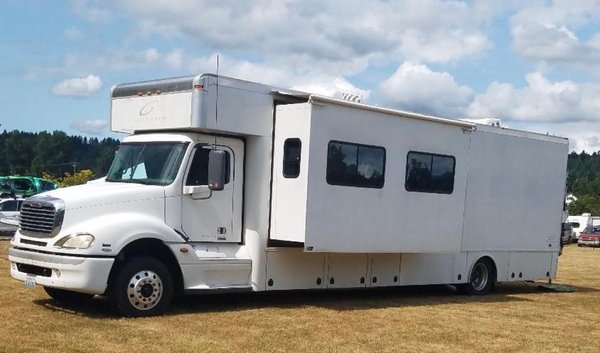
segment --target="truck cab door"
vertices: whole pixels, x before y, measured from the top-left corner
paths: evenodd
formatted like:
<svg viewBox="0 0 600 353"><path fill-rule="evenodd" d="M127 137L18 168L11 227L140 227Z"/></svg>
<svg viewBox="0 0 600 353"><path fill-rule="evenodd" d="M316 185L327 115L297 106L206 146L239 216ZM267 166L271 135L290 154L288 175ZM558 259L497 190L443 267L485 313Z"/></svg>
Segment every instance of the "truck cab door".
<svg viewBox="0 0 600 353"><path fill-rule="evenodd" d="M223 189L219 191L209 190L208 185L208 163L209 153L214 147L207 136L207 141L200 141L195 147L189 159L184 181L182 200L182 229L192 242L241 242L242 224L242 199L244 146L242 140L227 138L219 138L216 148L225 152L227 163L227 175Z"/></svg>

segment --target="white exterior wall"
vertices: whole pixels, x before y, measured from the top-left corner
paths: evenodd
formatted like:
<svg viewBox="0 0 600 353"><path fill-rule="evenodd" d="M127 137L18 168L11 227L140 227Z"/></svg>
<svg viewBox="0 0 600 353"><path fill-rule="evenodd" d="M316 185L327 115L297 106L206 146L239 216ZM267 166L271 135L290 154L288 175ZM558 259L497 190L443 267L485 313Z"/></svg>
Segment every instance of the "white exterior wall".
<svg viewBox="0 0 600 353"><path fill-rule="evenodd" d="M275 148L273 154L275 162L273 166L273 182L271 214L271 239L299 242L304 242L306 230L306 220L308 188L308 180L310 141L310 128L311 108L310 104L293 104L289 105L278 106L276 111L275 134ZM295 178L284 178L283 173L283 146L287 138L299 138L301 142L300 175Z"/></svg>
<svg viewBox="0 0 600 353"><path fill-rule="evenodd" d="M305 248L311 251L327 252L382 253L452 253L460 250L469 139L469 134L460 127L331 104L323 105L304 103L282 107L282 121L295 121L290 131L278 126L276 133L276 149L274 173L274 199L287 202L287 207L281 207L282 201L274 205L271 238L304 242ZM329 185L326 180L326 174L328 143L332 140L384 147L386 151L385 182L382 189ZM454 191L450 194L409 192L405 190L406 157L409 150L455 156L456 160ZM301 173L298 179L285 179L278 164L282 159L278 153L287 137L301 137L307 133L311 135L302 139L302 160ZM281 231L289 220L293 223L288 228L294 231L294 235ZM301 120L302 130L299 135L293 128L297 128ZM305 223L306 233L302 234L300 222Z"/></svg>
<svg viewBox="0 0 600 353"><path fill-rule="evenodd" d="M562 209L562 192L565 183L568 142L564 139L494 127L479 126L473 131L456 126L349 107L344 105L303 103L278 107L275 140L271 239L304 242L305 256L296 249L293 257L281 262L283 253L269 257L268 269L273 269L284 262L287 268L303 274L306 288L363 287L451 283L467 282L472 267L482 256L493 259L499 281L521 281L555 277ZM382 189L329 185L326 181L327 145L330 140L384 147L386 151L385 183ZM409 151L451 155L456 158L454 191L451 195L405 191L404 187L406 158ZM287 179L282 177L283 141L298 136L302 141L301 171L298 179ZM275 283L270 289L296 288L293 280L277 270L268 270L267 277ZM323 272L319 264L308 268L304 263L319 253L323 254ZM314 284L322 275L325 283L321 285Z"/></svg>
<svg viewBox="0 0 600 353"><path fill-rule="evenodd" d="M139 88L141 96L135 95L113 97L111 101L111 130L121 132L175 130L215 131L225 134L236 134L260 136L271 136L273 105L272 87L221 76L218 80L218 102L217 98L217 78L211 74L192 77L179 79L182 83L181 90L156 94L157 90L143 87ZM122 89L117 85L112 91ZM157 81L156 87L160 86L161 81ZM154 87L151 82L145 86Z"/></svg>
<svg viewBox="0 0 600 353"><path fill-rule="evenodd" d="M566 141L557 142L543 141L535 138L522 136L498 129L482 128L472 134L465 216L465 224L462 247L462 251L504 251L508 250L533 251L558 251L560 244L560 226L564 199L561 190L564 190L568 149Z"/></svg>
<svg viewBox="0 0 600 353"><path fill-rule="evenodd" d="M252 262L251 286L255 290L266 290L267 255L265 251L268 241L270 196L271 154L271 141L270 137L249 137L246 142L245 182L244 191L244 233L243 238Z"/></svg>
<svg viewBox="0 0 600 353"><path fill-rule="evenodd" d="M157 130L181 127L191 127L192 103L192 93L188 91L140 97L128 97L113 99L111 106L111 131L117 131L132 132L135 130Z"/></svg>

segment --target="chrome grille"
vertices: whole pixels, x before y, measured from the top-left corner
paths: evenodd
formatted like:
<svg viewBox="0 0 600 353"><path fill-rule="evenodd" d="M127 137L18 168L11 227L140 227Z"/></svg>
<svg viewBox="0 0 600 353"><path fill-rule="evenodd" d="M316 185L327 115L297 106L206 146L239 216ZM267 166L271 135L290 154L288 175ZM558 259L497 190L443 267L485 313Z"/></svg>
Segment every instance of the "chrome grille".
<svg viewBox="0 0 600 353"><path fill-rule="evenodd" d="M45 198L31 198L23 202L20 212L20 223L19 228L21 233L28 236L40 238L47 238L55 236L59 231L62 224L64 213L64 208L62 200L47 197Z"/></svg>

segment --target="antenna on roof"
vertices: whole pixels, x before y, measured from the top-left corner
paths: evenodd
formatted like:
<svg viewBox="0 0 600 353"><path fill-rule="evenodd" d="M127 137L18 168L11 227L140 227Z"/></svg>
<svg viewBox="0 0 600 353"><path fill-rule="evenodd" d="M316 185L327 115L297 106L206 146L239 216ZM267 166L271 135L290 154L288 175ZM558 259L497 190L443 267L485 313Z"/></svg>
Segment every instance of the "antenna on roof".
<svg viewBox="0 0 600 353"><path fill-rule="evenodd" d="M221 149L217 149L218 108L219 92L219 56L217 53L216 60L216 67L217 71L216 76L216 86L215 109L214 145L208 156L208 185L210 192L223 190L226 179L226 175L228 171L228 165L229 161L225 150ZM221 239L222 235L218 237Z"/></svg>
<svg viewBox="0 0 600 353"><path fill-rule="evenodd" d="M218 112L219 90L219 54L217 54L216 57L216 89L215 110L215 127L214 140L214 144L213 149L217 149L217 134L216 130L218 126Z"/></svg>

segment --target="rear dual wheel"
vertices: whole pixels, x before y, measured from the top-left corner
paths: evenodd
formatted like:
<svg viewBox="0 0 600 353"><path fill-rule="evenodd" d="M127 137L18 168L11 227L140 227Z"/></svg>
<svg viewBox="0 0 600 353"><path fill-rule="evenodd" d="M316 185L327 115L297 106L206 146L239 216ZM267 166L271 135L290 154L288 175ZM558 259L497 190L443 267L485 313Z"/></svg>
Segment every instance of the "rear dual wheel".
<svg viewBox="0 0 600 353"><path fill-rule="evenodd" d="M494 286L496 278L495 268L491 260L484 258L477 261L471 270L469 278L469 282L461 286L464 291L465 292L470 295L483 295L489 293Z"/></svg>

